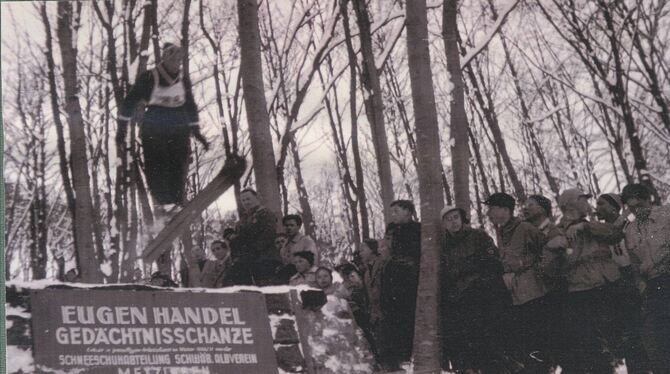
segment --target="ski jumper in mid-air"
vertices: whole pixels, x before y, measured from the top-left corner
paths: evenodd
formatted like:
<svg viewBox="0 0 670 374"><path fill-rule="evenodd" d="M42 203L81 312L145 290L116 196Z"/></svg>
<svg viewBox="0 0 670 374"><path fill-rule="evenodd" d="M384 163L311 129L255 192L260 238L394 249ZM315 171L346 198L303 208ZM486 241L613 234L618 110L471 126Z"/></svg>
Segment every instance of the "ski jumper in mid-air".
<svg viewBox="0 0 670 374"><path fill-rule="evenodd" d="M139 75L123 102L119 112L116 142L120 145L125 142L128 125L138 105L143 102L147 105L141 122L140 135L144 158L144 169L149 189L157 206L172 204L183 205L185 201L185 189L190 159L190 136L192 135L208 150L209 144L200 132L198 112L191 90L191 85L188 77L182 77L181 67L184 55L182 48L174 44L166 43L163 49L160 63L154 68Z"/></svg>

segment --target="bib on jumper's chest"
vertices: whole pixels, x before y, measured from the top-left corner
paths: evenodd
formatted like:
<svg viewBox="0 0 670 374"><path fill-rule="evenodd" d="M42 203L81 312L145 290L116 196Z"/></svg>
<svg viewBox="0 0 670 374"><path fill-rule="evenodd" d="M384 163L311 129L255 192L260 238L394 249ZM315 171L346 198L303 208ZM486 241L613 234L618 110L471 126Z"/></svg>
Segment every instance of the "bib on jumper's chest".
<svg viewBox="0 0 670 374"><path fill-rule="evenodd" d="M155 69L152 71L154 79L154 85L148 105L166 107L175 108L184 105L185 101L185 88L182 79L178 79L174 84L167 86L161 86L159 83L159 77L158 73Z"/></svg>

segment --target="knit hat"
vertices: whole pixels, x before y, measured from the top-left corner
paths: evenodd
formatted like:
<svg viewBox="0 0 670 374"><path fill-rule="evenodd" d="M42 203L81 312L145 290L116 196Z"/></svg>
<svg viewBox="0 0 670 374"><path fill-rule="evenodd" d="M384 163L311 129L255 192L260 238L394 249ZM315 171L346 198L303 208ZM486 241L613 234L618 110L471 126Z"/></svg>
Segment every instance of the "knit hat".
<svg viewBox="0 0 670 374"><path fill-rule="evenodd" d="M618 211L623 207L623 202L619 194L613 193L606 193L600 195L599 198L604 200Z"/></svg>
<svg viewBox="0 0 670 374"><path fill-rule="evenodd" d="M621 198L624 204L628 199L633 198L637 198L642 200L646 200L651 197L651 193L648 188L644 185L639 183L632 183L634 184L629 184L624 187L622 191Z"/></svg>
<svg viewBox="0 0 670 374"><path fill-rule="evenodd" d="M161 59L164 60L168 59L178 53L182 52L182 48L178 45L173 43L165 43L163 47Z"/></svg>
<svg viewBox="0 0 670 374"><path fill-rule="evenodd" d="M487 205L492 206L504 207L508 208L513 212L516 204L515 199L511 195L501 192L490 195L483 203Z"/></svg>
<svg viewBox="0 0 670 374"><path fill-rule="evenodd" d="M550 200L544 196L542 195L531 195L527 198L535 200L534 201L541 207L542 207L548 217L552 217L552 205Z"/></svg>
<svg viewBox="0 0 670 374"><path fill-rule="evenodd" d="M443 219L446 214L454 210L459 212L461 219L462 223L467 224L471 223L470 222L466 215L466 213L464 209L454 206L450 205L446 205L441 211L440 216Z"/></svg>
<svg viewBox="0 0 670 374"><path fill-rule="evenodd" d="M444 218L445 215L451 211L461 209L451 205L447 205L441 210L440 215L440 217Z"/></svg>

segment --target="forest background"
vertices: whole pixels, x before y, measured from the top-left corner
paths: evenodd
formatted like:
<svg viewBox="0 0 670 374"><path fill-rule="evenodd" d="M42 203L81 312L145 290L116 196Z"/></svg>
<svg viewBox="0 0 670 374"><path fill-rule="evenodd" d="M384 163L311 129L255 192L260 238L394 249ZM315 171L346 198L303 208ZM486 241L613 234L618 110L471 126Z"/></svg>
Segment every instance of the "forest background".
<svg viewBox="0 0 670 374"><path fill-rule="evenodd" d="M188 50L184 70L190 76L204 134L213 145L207 153L195 141L188 183L189 198L196 195L221 168L228 154L239 153L252 164L238 184L209 208L162 260L160 265L176 275L188 250L205 247L236 221L239 190L249 186L276 191L263 194L264 204L279 214L299 212L305 220L305 232L317 241L327 262L334 265L350 257L363 237L382 238L391 199L408 198L425 210L428 200L420 204L421 167L438 176L439 195L432 205L453 204L467 207L475 226L491 229L482 202L492 192L505 191L521 200L536 192L555 199L561 190L577 186L595 195L620 190L627 183L643 180L662 201L670 192L670 134L668 33L669 7L664 0L595 1L591 2L503 0L428 1L424 11L430 74L412 76L411 27L409 3L389 0L325 0L261 1L257 9L265 104L250 100L243 90L241 51L248 39L240 38L238 4L249 1L192 0L174 1L105 0L74 2L2 2L2 77L5 202L5 280L60 279L81 255L96 265L94 278L107 282L129 282L154 225L153 207L146 188L135 124L126 150L115 146L116 108L138 73L153 66L164 42L178 42ZM416 98L419 87L434 95L435 128L420 126ZM273 148L258 146L253 134L265 123L247 121L249 107L268 114L267 132ZM273 177L259 181L261 162ZM426 138L440 141L426 149ZM437 165L424 160L436 155Z"/></svg>

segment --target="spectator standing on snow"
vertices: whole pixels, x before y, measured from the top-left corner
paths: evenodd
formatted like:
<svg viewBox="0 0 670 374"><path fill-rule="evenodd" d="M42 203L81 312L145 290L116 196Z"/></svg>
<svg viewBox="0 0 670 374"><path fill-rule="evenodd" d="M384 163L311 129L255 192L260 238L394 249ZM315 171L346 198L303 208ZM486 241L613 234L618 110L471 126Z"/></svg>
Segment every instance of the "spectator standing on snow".
<svg viewBox="0 0 670 374"><path fill-rule="evenodd" d="M610 372L612 368L611 363L612 358L608 351L614 349L613 345L616 339L613 329L614 310L621 307L614 299L613 284L620 279L619 266L613 261L608 242L591 231L596 226L586 218L592 209L588 202L589 195L577 189L569 189L561 193L558 202L563 216L559 226L565 234L565 272L568 290L563 307L563 359L561 365L567 372Z"/></svg>
<svg viewBox="0 0 670 374"><path fill-rule="evenodd" d="M651 199L651 193L646 186L639 184L629 184L622 190L622 199L625 204L635 216L635 220L625 227L625 245L630 249L635 265L644 281L641 286L643 308L641 337L649 359L651 368L654 373L670 373L670 216L670 206L653 206Z"/></svg>
<svg viewBox="0 0 670 374"><path fill-rule="evenodd" d="M503 270L498 251L491 237L482 230L474 229L468 226L469 221L463 209L448 205L441 212L443 226L445 231L444 243L441 255L441 311L443 346L443 369L449 369L449 362L457 369L481 370L486 373L497 372L502 369L495 364L503 354L497 350L501 343L499 329L497 323L509 304L509 295L502 278Z"/></svg>
<svg viewBox="0 0 670 374"><path fill-rule="evenodd" d="M496 228L498 247L500 251L504 274L503 279L512 299L512 306L509 311L506 326L509 330L508 336L509 348L512 357L523 365L536 364L530 355L547 351L548 320L550 313L547 305L547 301L544 297L547 293L547 288L542 280L538 270L541 260L545 239L543 234L533 225L514 216L516 202L513 197L505 193L495 193L488 197L484 204L489 205L488 216Z"/></svg>
<svg viewBox="0 0 670 374"><path fill-rule="evenodd" d="M378 338L389 344L388 360L393 359L395 363L388 362L387 371L399 368L401 363L411 359L414 334L414 324L421 250L421 224L413 219L416 214L414 204L407 200L397 200L391 203L391 223L387 226L386 235L390 258L385 271L385 278L387 285L383 286L389 291L383 293L383 297L381 301L388 327L383 331L385 336Z"/></svg>

